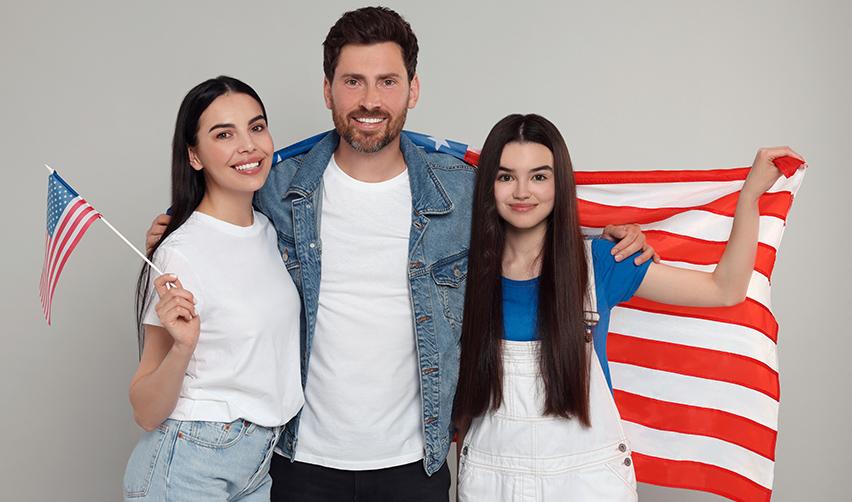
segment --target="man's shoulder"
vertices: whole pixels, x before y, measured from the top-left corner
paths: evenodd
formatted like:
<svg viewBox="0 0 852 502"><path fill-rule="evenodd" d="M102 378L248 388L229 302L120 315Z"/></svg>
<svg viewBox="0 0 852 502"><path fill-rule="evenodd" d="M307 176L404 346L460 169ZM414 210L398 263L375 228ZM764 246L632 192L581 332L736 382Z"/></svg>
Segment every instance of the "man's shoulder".
<svg viewBox="0 0 852 502"><path fill-rule="evenodd" d="M445 189L450 193L458 192L466 194L472 192L475 181L476 168L460 159L449 154L436 152L428 152L424 151L422 152L431 171Z"/></svg>
<svg viewBox="0 0 852 502"><path fill-rule="evenodd" d="M306 154L302 154L286 158L272 165L267 180L262 189L267 189L271 186L278 187L284 186L285 188L289 186L292 179L298 171L302 164L302 160Z"/></svg>
<svg viewBox="0 0 852 502"><path fill-rule="evenodd" d="M434 169L451 172L458 171L465 173L475 173L475 167L456 157L450 154L439 152L432 152L421 150L429 165Z"/></svg>

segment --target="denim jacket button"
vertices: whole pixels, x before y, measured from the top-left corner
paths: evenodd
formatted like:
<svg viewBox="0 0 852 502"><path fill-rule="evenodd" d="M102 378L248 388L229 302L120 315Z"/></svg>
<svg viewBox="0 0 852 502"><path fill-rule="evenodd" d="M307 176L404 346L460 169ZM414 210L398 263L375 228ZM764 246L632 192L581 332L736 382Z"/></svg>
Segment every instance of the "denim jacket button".
<svg viewBox="0 0 852 502"><path fill-rule="evenodd" d="M462 274L459 268L458 267L454 267L453 269L453 273L456 278L462 277L461 276Z"/></svg>
<svg viewBox="0 0 852 502"><path fill-rule="evenodd" d="M462 450L462 455L467 456L468 452L468 447L466 446L464 446Z"/></svg>
<svg viewBox="0 0 852 502"><path fill-rule="evenodd" d="M316 248L316 244L315 242L311 242L309 245L310 248L312 249Z"/></svg>
<svg viewBox="0 0 852 502"><path fill-rule="evenodd" d="M626 457L624 461L624 465L629 467L630 465L631 467L632 462L630 457Z"/></svg>
<svg viewBox="0 0 852 502"><path fill-rule="evenodd" d="M626 452L627 448L625 444L623 443L622 443L618 445L618 450L623 453L624 452Z"/></svg>
<svg viewBox="0 0 852 502"><path fill-rule="evenodd" d="M287 263L289 258L289 250L287 249L285 249L282 254L282 258L285 263Z"/></svg>

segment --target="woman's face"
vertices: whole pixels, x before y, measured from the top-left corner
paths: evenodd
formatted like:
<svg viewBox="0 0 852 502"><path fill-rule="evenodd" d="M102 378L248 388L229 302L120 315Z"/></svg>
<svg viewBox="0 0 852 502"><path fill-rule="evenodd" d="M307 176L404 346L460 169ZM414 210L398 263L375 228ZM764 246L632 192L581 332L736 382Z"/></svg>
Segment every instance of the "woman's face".
<svg viewBox="0 0 852 502"><path fill-rule="evenodd" d="M520 230L528 230L545 224L553 209L555 196L554 165L553 153L546 146L531 142L510 142L504 147L501 155L499 168L494 183L494 194L498 213L510 226Z"/></svg>
<svg viewBox="0 0 852 502"><path fill-rule="evenodd" d="M197 135L197 145L190 148L189 155L191 165L198 170L204 170L208 188L215 188L233 192L254 192L263 185L268 175L274 150L273 142L267 127L267 122L260 105L255 99L248 95L240 93L227 93L216 98L201 115Z"/></svg>

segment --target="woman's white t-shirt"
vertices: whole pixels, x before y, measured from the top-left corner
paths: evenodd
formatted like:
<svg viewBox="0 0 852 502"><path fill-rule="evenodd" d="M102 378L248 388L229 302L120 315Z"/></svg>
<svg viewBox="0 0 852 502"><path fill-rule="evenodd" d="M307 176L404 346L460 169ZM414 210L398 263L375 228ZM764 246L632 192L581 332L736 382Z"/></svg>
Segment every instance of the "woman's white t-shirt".
<svg viewBox="0 0 852 502"><path fill-rule="evenodd" d="M304 402L299 362L300 302L296 288L278 253L276 231L265 216L255 211L253 224L248 227L237 226L196 211L175 231L165 239L155 253L154 262L163 272L177 275L184 287L194 295L201 323L199 339L186 371L177 404L169 419L230 422L240 418L268 427L283 425L298 412ZM154 309L159 298L154 292L143 317L143 324L162 326Z"/></svg>

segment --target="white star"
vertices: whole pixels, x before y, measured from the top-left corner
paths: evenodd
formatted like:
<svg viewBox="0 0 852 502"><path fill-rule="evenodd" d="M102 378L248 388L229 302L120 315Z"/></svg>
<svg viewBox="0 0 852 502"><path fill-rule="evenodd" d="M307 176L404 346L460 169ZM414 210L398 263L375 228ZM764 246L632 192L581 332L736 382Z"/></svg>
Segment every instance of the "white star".
<svg viewBox="0 0 852 502"><path fill-rule="evenodd" d="M447 149L450 149L450 146L446 139L442 138L428 137L428 139L434 142L436 151L440 151L441 146L443 146Z"/></svg>

